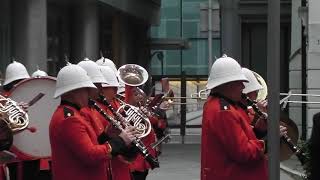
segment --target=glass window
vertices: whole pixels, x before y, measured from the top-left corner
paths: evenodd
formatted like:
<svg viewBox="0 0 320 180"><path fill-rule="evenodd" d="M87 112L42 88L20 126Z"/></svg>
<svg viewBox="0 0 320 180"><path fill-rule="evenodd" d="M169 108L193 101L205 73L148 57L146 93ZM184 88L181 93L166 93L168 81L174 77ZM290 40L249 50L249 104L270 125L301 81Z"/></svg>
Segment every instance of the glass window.
<svg viewBox="0 0 320 180"><path fill-rule="evenodd" d="M156 55L152 57L151 64L151 71L152 75L162 75L161 72L163 69L163 75L179 75L181 71L181 65L180 67L181 62L181 58L180 51L178 50L165 50L167 51L163 51L164 58L163 59L163 66L162 68L161 62Z"/></svg>
<svg viewBox="0 0 320 180"><path fill-rule="evenodd" d="M190 40L191 42L191 48L187 50L182 51L183 65L182 69L186 72L187 75L208 75L208 68L209 70L208 63L208 40L206 39L193 39L195 40ZM212 42L212 51L213 57L215 60L215 57L220 57L220 39L214 39Z"/></svg>
<svg viewBox="0 0 320 180"><path fill-rule="evenodd" d="M182 25L183 37L188 38L195 38L200 37L200 4L202 3L206 3L209 1L207 0L185 0L183 1L182 10ZM213 0L212 2L213 4L217 4L218 2L217 0Z"/></svg>
<svg viewBox="0 0 320 180"><path fill-rule="evenodd" d="M186 99L187 106L186 123L188 125L201 125L202 118L203 106L205 102L206 99ZM186 93L187 97L197 97L198 92L201 90L205 89L207 82L206 80L202 80L198 81L187 81L186 86L187 84L186 90L187 92Z"/></svg>
<svg viewBox="0 0 320 180"><path fill-rule="evenodd" d="M187 75L208 75L208 46L206 38L200 38L200 3L207 3L207 0L163 0L161 10L161 21L160 25L151 29L151 36L157 38L188 38L191 43L191 48L187 50L167 50L163 51L164 54L163 65L157 56L153 56L151 62L151 71L152 75L180 75L181 71L185 71ZM220 57L220 39L213 39L213 45L212 49L213 53L213 57ZM218 0L213 0L213 3L218 3ZM181 24L182 26L182 35L181 32ZM182 63L182 69L181 66L181 61Z"/></svg>

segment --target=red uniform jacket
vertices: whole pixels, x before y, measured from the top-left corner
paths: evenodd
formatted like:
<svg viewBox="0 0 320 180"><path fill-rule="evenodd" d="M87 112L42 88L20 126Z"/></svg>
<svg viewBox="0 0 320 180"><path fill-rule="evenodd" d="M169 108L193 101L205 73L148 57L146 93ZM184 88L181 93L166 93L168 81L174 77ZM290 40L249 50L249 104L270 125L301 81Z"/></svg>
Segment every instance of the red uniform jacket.
<svg viewBox="0 0 320 180"><path fill-rule="evenodd" d="M90 179L95 180L104 180L108 179L107 174L107 162L111 156L111 148L108 144L98 145L97 136L95 131L89 123L80 114L78 109L71 105L65 103L60 105L54 113L49 128L51 148L52 150L52 172L53 180L86 180Z"/></svg>
<svg viewBox="0 0 320 180"><path fill-rule="evenodd" d="M112 158L111 160L111 164L112 180L131 180L131 176L129 166L129 162L128 162L120 155L117 156ZM99 106L105 110L109 115L113 117L113 115L111 111L105 106L98 102L97 102ZM109 102L116 111L120 106L119 102L115 101ZM105 120L103 119L101 120L105 127L106 126L110 126L110 128L112 128L108 122ZM112 135L114 135L119 132L113 132L114 134Z"/></svg>
<svg viewBox="0 0 320 180"><path fill-rule="evenodd" d="M130 164L130 169L133 173L133 171L138 171L143 172L149 169L151 169L151 167L147 161L144 158L141 154L138 154L136 159ZM157 151L149 146L156 141L156 136L154 130L152 129L148 135L146 137L142 138L142 141L145 146L148 147L149 153L154 157L158 156L157 155Z"/></svg>
<svg viewBox="0 0 320 180"><path fill-rule="evenodd" d="M250 125L247 113L241 108L225 98L213 96L210 96L204 106L202 125L201 160L201 180L234 180L238 179L245 180L268 180L267 171L267 161L264 152L264 142L257 139Z"/></svg>

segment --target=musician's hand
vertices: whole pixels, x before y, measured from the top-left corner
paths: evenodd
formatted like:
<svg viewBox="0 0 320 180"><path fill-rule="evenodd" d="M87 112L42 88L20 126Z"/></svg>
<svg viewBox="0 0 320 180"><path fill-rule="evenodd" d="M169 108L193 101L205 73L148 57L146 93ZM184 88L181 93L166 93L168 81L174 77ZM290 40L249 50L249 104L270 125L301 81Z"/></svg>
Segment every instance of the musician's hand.
<svg viewBox="0 0 320 180"><path fill-rule="evenodd" d="M127 146L130 145L133 140L135 140L137 133L137 132L133 126L130 126L123 130L119 135L123 140Z"/></svg>
<svg viewBox="0 0 320 180"><path fill-rule="evenodd" d="M165 110L169 109L170 105L171 105L170 101L163 101L159 106L160 109Z"/></svg>
<svg viewBox="0 0 320 180"><path fill-rule="evenodd" d="M267 120L265 119L259 118L261 119L258 119L254 127L257 131L262 132L268 131L267 130L268 126L267 125Z"/></svg>
<svg viewBox="0 0 320 180"><path fill-rule="evenodd" d="M280 125L279 129L280 127L280 137L281 137L287 134L287 128L284 126Z"/></svg>
<svg viewBox="0 0 320 180"><path fill-rule="evenodd" d="M21 103L18 103L18 107L19 105L25 112L29 111L27 110L29 107L28 103L23 102L19 102Z"/></svg>
<svg viewBox="0 0 320 180"><path fill-rule="evenodd" d="M257 105L259 109L263 112L267 113L268 100L267 102L267 100L263 100L258 102L257 101Z"/></svg>

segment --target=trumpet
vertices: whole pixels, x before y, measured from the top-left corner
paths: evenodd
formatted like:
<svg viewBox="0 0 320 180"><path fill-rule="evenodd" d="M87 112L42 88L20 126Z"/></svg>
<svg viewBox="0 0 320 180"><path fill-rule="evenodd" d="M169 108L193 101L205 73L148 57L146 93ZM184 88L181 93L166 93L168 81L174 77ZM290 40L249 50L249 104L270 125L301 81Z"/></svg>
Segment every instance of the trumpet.
<svg viewBox="0 0 320 180"><path fill-rule="evenodd" d="M305 164L307 159L305 152L301 151L303 150L297 146L290 137L289 135L285 134L284 135L279 138L281 138L281 142L284 142L287 146L297 157L301 163L301 164ZM259 118L266 120L268 117L267 113L262 112L257 106L256 103L244 94L242 94L242 98L245 99L245 100L249 106L251 106L255 112L256 112ZM282 124L288 128L291 128L285 123ZM282 151L281 148L280 150Z"/></svg>
<svg viewBox="0 0 320 180"><path fill-rule="evenodd" d="M143 156L150 165L152 169L159 167L159 163L157 159L152 156L149 152L147 148L138 137L132 141L132 142L136 148L137 148L139 153L143 155ZM96 102L90 99L89 102L89 106L90 106L97 110L104 118L110 122L113 126L122 131L124 131L123 127L129 126L129 124L124 121L119 121L115 120L112 116L108 115Z"/></svg>

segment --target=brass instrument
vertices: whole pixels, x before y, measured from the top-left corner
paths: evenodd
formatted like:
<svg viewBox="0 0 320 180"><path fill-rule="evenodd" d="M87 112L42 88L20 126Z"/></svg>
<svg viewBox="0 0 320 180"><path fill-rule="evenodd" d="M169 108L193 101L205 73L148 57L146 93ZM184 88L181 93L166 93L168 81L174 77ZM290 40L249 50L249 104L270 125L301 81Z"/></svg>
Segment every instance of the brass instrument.
<svg viewBox="0 0 320 180"><path fill-rule="evenodd" d="M14 101L9 98L3 97L5 96L0 95L0 120L5 121L8 125L12 131L13 133L26 129L29 123L29 119L28 115L18 104L18 103Z"/></svg>
<svg viewBox="0 0 320 180"><path fill-rule="evenodd" d="M265 100L267 98L268 90L267 85L264 79L257 73L253 71L252 71L256 78L263 88L264 89L259 90L258 95L255 101L259 101L258 102L262 100Z"/></svg>
<svg viewBox="0 0 320 180"><path fill-rule="evenodd" d="M117 73L119 78L119 81L129 86L139 86L144 84L148 79L148 73L143 67L136 64L125 64L119 68Z"/></svg>
<svg viewBox="0 0 320 180"><path fill-rule="evenodd" d="M148 135L151 131L152 127L150 122L147 116L141 112L140 111L137 107L127 104L121 100L117 99L121 104L121 105L118 110L115 110L110 104L104 96L100 95L99 97L99 101L111 110L111 111L118 120L122 121L125 126L125 127L130 125L135 127L136 131L138 131L138 135L137 137L141 139L142 138ZM124 113L126 117L125 117L120 113Z"/></svg>
<svg viewBox="0 0 320 180"><path fill-rule="evenodd" d="M141 138L136 138L136 139L132 141L132 142L136 148L137 148L139 153L143 155L143 156L150 165L152 169L159 167L159 163L157 159L152 156L147 148L142 142L140 139ZM118 129L122 131L124 131L124 128L122 128L130 125L124 120L120 121L115 120L112 116L108 115L95 101L91 100L89 100L89 106L93 107L94 108L107 120L114 126ZM114 110L113 113L115 113ZM111 108L111 105L110 106Z"/></svg>

